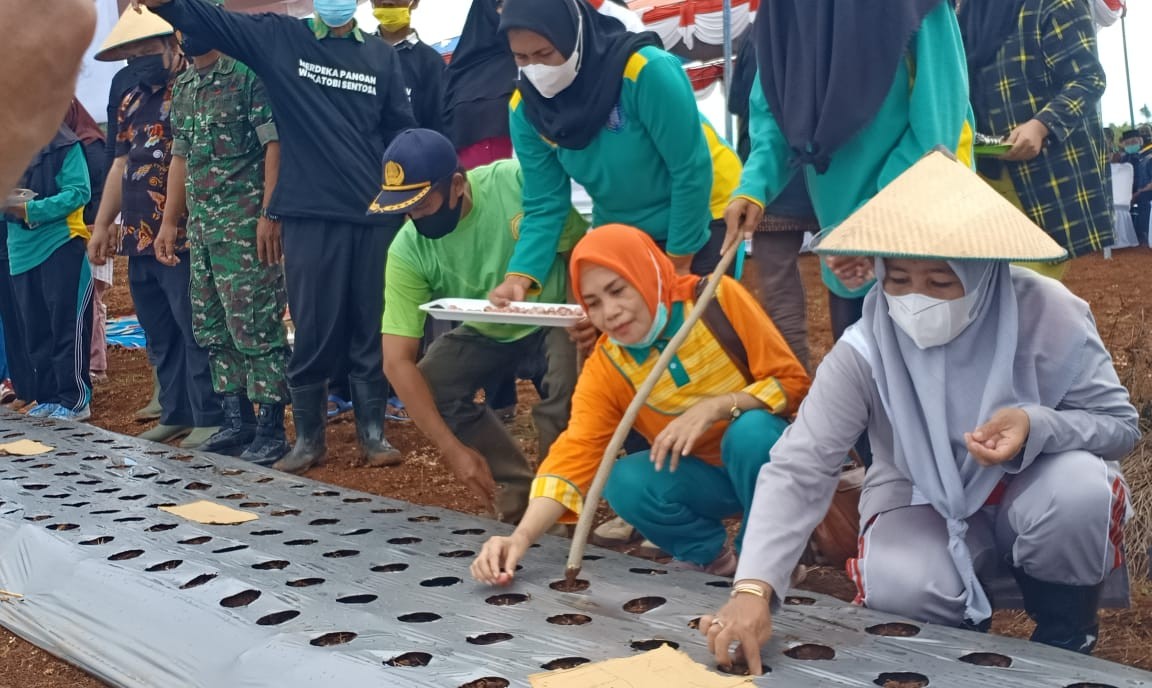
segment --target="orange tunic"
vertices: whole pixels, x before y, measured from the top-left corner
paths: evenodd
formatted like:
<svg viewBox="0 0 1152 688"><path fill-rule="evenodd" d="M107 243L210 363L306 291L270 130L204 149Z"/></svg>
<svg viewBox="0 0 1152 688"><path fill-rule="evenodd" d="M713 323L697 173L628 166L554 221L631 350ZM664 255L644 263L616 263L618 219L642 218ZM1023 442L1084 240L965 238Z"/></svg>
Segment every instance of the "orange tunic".
<svg viewBox="0 0 1152 688"><path fill-rule="evenodd" d="M723 394L744 391L762 401L771 413L785 417L794 415L810 386L810 379L766 313L747 290L737 282L725 276L715 295L746 349L753 383L746 385L744 377L702 321L696 323L667 370L663 372L646 404L640 409L634 428L650 442L676 417L700 401ZM593 480L603 454L636 391L654 367L660 353L655 346L641 362L626 349L602 336L584 367L573 396L571 416L567 430L559 436L539 468L530 496L552 498L569 508L561 522L573 522L582 510L584 494ZM729 422L723 421L715 423L696 444L693 455L713 465L721 465L720 443ZM673 304L683 315L689 312L695 302L683 299Z"/></svg>

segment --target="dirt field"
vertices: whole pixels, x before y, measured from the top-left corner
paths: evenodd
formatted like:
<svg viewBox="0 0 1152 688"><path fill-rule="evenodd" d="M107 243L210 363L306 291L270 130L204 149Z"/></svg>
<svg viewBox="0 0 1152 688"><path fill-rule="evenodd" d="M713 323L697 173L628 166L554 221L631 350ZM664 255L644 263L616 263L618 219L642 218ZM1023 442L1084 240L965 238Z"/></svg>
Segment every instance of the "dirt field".
<svg viewBox="0 0 1152 688"><path fill-rule="evenodd" d="M1106 261L1097 256L1076 261L1065 283L1091 304L1101 332L1115 358L1118 371L1146 416L1152 401L1152 346L1145 312L1152 308L1152 250L1131 248ZM408 456L405 465L390 469L354 468L355 440L352 422L340 421L329 427L329 464L307 475L317 480L399 499L472 513L483 513L479 502L455 484L449 473L438 465L436 450L410 425L392 424L389 437ZM97 387L92 424L131 435L147 428L131 420L133 411L146 403L150 392L150 375L143 351L111 350L109 364L110 382ZM0 629L0 688L98 688L103 683ZM1105 612L1096 656L1152 670L1152 585L1141 579L1134 583L1132 609ZM806 256L801 260L808 292L810 335L814 363L831 347L825 298L814 257ZM854 590L842 572L819 568L811 574L804 587L850 600ZM1023 613L997 612L993 632L1026 637L1032 628ZM111 316L133 312L127 291L125 265L117 265L117 286L107 299ZM520 404L514 430L529 455L535 455L535 444L526 405ZM522 382L522 399L531 397L531 386Z"/></svg>

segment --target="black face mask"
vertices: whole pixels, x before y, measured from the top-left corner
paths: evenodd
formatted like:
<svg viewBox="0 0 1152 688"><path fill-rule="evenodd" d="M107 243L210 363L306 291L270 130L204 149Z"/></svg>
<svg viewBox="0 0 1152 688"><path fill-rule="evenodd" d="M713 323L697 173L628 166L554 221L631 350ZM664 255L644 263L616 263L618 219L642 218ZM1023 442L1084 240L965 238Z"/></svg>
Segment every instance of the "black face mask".
<svg viewBox="0 0 1152 688"><path fill-rule="evenodd" d="M156 54L137 57L131 61L132 65L136 69L140 83L145 86L161 86L166 84L171 75L169 68L165 66L163 54Z"/></svg>
<svg viewBox="0 0 1152 688"><path fill-rule="evenodd" d="M433 240L442 238L454 231L458 224L463 206L463 197L458 197L454 208L450 206L448 195L451 190L451 179L445 189L445 199L439 210L432 214L412 221L418 233L423 236Z"/></svg>
<svg viewBox="0 0 1152 688"><path fill-rule="evenodd" d="M183 54L190 58L198 57L206 54L212 51L213 47L207 42L199 39L195 37L184 34L181 41L181 46Z"/></svg>

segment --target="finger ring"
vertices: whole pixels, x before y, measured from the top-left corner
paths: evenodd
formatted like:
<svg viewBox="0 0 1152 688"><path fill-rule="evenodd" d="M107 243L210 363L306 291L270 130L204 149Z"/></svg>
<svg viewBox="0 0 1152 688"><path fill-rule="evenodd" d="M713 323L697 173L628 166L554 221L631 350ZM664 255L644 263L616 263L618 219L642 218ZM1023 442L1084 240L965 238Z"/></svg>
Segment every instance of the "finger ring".
<svg viewBox="0 0 1152 688"><path fill-rule="evenodd" d="M723 630L724 622L719 618L714 618L711 622L710 626L719 626Z"/></svg>

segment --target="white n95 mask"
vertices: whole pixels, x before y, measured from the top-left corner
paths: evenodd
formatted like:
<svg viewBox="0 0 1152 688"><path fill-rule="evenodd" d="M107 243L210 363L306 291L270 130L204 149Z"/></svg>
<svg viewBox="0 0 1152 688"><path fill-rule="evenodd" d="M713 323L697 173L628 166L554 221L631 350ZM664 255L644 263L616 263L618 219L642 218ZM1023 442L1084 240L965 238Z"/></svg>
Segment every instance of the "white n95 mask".
<svg viewBox="0 0 1152 688"><path fill-rule="evenodd" d="M949 343L961 334L972 321L971 311L975 295L966 295L957 299L945 300L914 293L901 296L895 296L885 293L890 317L901 330L911 338L918 348L925 349Z"/></svg>

